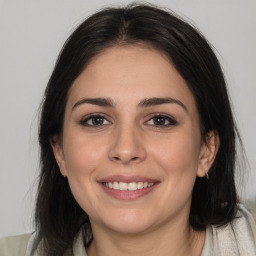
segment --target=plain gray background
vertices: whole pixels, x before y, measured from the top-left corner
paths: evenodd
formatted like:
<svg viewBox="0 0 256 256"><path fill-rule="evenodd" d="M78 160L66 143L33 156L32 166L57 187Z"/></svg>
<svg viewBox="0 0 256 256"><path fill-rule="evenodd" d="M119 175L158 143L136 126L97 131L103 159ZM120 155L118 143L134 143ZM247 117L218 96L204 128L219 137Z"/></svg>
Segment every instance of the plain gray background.
<svg viewBox="0 0 256 256"><path fill-rule="evenodd" d="M66 38L83 19L100 8L108 5L129 3L132 1L118 1L96 0L92 1L78 0L0 0L0 123L0 200L1 204L0 213L0 237L32 231L33 211L39 165L38 160L37 132L38 110L45 86L53 68L58 53ZM225 73L236 119L245 147L249 165L246 170L242 168L242 174L246 173L243 185L239 182L240 195L244 198L256 199L256 151L255 147L256 111L255 97L256 93L256 34L256 0L163 0L149 2L170 8L198 27L216 49L217 54Z"/></svg>

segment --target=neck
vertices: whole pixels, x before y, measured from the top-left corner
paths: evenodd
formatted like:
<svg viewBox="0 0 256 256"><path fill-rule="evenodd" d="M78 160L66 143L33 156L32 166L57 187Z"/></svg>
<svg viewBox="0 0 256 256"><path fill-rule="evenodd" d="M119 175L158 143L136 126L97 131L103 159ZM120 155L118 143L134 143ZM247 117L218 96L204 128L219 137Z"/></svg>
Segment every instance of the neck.
<svg viewBox="0 0 256 256"><path fill-rule="evenodd" d="M156 227L148 231L135 234L121 234L112 230L102 230L102 226L99 230L96 226L92 226L93 229L94 239L87 251L88 256L104 256L121 255L126 256L130 255L137 256L142 256L146 255L148 256L155 255L168 256L172 255L179 256L183 256L187 255L196 256L200 256L204 243L205 235L205 231L194 231L189 225L187 221L182 223L175 223L171 226L166 223L160 227Z"/></svg>

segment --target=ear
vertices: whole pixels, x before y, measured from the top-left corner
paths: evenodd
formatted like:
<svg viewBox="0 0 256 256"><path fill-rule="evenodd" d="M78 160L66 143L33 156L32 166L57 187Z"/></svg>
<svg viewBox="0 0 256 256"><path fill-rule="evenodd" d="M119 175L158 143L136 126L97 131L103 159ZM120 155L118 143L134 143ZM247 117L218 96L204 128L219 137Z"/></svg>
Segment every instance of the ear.
<svg viewBox="0 0 256 256"><path fill-rule="evenodd" d="M59 135L55 135L50 139L50 143L55 157L55 159L59 167L61 173L65 178L67 175L66 164L64 154L61 140Z"/></svg>
<svg viewBox="0 0 256 256"><path fill-rule="evenodd" d="M205 177L208 172L210 168L214 161L218 151L220 143L219 136L217 132L218 131L212 130L206 135L205 142L202 143L200 153L199 160L199 164L197 174L198 177Z"/></svg>

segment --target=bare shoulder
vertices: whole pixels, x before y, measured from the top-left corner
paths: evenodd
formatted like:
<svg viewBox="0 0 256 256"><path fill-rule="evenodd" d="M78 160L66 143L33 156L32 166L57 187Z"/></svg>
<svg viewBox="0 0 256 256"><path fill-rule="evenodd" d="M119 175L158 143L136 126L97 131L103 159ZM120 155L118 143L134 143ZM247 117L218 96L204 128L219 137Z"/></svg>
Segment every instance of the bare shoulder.
<svg viewBox="0 0 256 256"><path fill-rule="evenodd" d="M29 239L31 236L31 234L25 234L23 235L13 236L2 238L0 240L0 255L3 256L24 256L26 251L27 246Z"/></svg>

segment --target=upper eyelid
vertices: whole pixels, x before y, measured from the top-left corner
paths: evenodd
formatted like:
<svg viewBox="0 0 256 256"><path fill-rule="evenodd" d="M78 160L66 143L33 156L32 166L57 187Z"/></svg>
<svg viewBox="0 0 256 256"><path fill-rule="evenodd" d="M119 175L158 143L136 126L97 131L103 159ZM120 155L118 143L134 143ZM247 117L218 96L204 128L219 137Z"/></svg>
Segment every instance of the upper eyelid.
<svg viewBox="0 0 256 256"><path fill-rule="evenodd" d="M104 113L99 113L101 112L97 113L93 113L85 115L81 118L79 119L82 120L88 119L92 117L99 116L108 120L109 122L110 120L108 119L111 119L110 116Z"/></svg>
<svg viewBox="0 0 256 256"><path fill-rule="evenodd" d="M146 116L145 119L148 118L148 120L158 116L160 116L168 118L175 120L177 119L172 115L166 113L158 112L154 112L156 113L151 113Z"/></svg>

